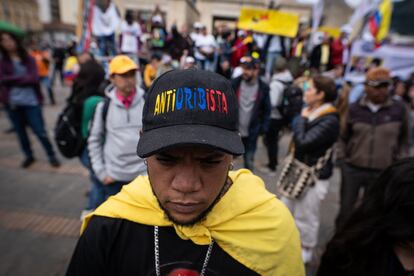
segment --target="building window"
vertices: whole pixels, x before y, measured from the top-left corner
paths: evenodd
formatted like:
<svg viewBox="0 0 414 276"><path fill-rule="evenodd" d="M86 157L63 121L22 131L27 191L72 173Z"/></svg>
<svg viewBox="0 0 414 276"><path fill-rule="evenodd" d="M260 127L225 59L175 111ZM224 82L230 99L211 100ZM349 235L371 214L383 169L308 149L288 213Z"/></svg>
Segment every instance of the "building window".
<svg viewBox="0 0 414 276"><path fill-rule="evenodd" d="M11 16L10 9L8 2L6 2L6 1L2 3L3 8L3 12L5 21L9 21L11 20Z"/></svg>
<svg viewBox="0 0 414 276"><path fill-rule="evenodd" d="M52 22L59 22L61 17L60 14L60 9L59 0L50 0L50 6Z"/></svg>

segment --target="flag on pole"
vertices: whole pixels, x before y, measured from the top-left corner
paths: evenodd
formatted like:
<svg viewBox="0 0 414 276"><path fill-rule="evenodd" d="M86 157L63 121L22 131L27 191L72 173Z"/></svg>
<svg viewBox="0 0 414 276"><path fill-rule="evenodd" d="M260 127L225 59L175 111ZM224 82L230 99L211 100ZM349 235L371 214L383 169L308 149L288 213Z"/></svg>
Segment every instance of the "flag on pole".
<svg viewBox="0 0 414 276"><path fill-rule="evenodd" d="M372 35L375 39L375 41L378 45L382 43L382 41L386 38L388 34L391 21L392 9L392 0L382 0L379 6L375 11L373 15L372 14L368 20L368 28Z"/></svg>
<svg viewBox="0 0 414 276"><path fill-rule="evenodd" d="M90 47L92 31L93 8L96 0L81 0L79 4L78 20L77 25L77 34L79 43L77 47L78 52L88 51Z"/></svg>

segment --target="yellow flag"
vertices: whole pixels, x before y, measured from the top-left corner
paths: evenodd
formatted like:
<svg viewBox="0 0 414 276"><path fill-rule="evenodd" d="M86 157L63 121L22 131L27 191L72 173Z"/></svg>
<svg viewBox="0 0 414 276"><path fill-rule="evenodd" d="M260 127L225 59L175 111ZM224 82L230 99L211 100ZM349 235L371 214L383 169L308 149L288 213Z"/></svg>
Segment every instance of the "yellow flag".
<svg viewBox="0 0 414 276"><path fill-rule="evenodd" d="M285 36L290 37L295 37L297 33L299 25L299 15L294 13L281 12L279 11L262 9L242 8L240 16L237 25L239 29L250 30L257 32L269 34Z"/></svg>
<svg viewBox="0 0 414 276"><path fill-rule="evenodd" d="M381 15L381 19L378 33L376 37L376 42L380 42L385 39L388 35L390 25L391 21L392 11L392 1L390 0L383 0L379 8L379 11Z"/></svg>

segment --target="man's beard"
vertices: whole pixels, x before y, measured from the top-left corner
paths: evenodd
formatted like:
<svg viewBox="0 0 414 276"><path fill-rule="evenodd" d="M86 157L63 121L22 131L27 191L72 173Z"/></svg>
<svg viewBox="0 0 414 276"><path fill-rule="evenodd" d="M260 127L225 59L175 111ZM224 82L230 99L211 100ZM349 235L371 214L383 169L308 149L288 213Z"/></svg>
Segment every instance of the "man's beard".
<svg viewBox="0 0 414 276"><path fill-rule="evenodd" d="M152 188L150 176L147 166L147 173L151 188L152 192L157 200L160 207L164 212L168 220L179 226L192 226L204 220L223 195L225 194L232 183L230 178L228 176L228 172L224 183L218 195L210 205L207 209L202 212L197 216L193 219L187 222L183 222L177 221L163 205L162 205L154 191L153 186Z"/></svg>
<svg viewBox="0 0 414 276"><path fill-rule="evenodd" d="M253 78L253 76L244 76L243 74L242 78L245 82L250 83L252 82Z"/></svg>

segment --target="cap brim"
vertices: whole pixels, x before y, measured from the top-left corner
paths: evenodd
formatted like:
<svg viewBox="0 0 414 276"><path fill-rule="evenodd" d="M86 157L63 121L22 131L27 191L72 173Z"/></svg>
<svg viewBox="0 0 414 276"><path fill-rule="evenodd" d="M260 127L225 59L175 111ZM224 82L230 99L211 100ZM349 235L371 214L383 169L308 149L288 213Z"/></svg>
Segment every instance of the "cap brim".
<svg viewBox="0 0 414 276"><path fill-rule="evenodd" d="M382 85L386 84L387 85L391 85L391 81L387 80L370 80L366 81L366 84L370 86L374 86L373 87Z"/></svg>
<svg viewBox="0 0 414 276"><path fill-rule="evenodd" d="M174 126L164 127L147 131L142 133L137 147L137 153L139 157L144 158L152 155L155 153L177 146L188 145L202 145L211 147L235 155L240 155L244 153L244 146L242 142L241 137L238 132L212 126L204 125L176 125Z"/></svg>
<svg viewBox="0 0 414 276"><path fill-rule="evenodd" d="M115 70L112 72L110 72L110 75L117 74L123 74L133 70L138 70L138 67L135 65L132 65L128 66L122 67L122 69Z"/></svg>

